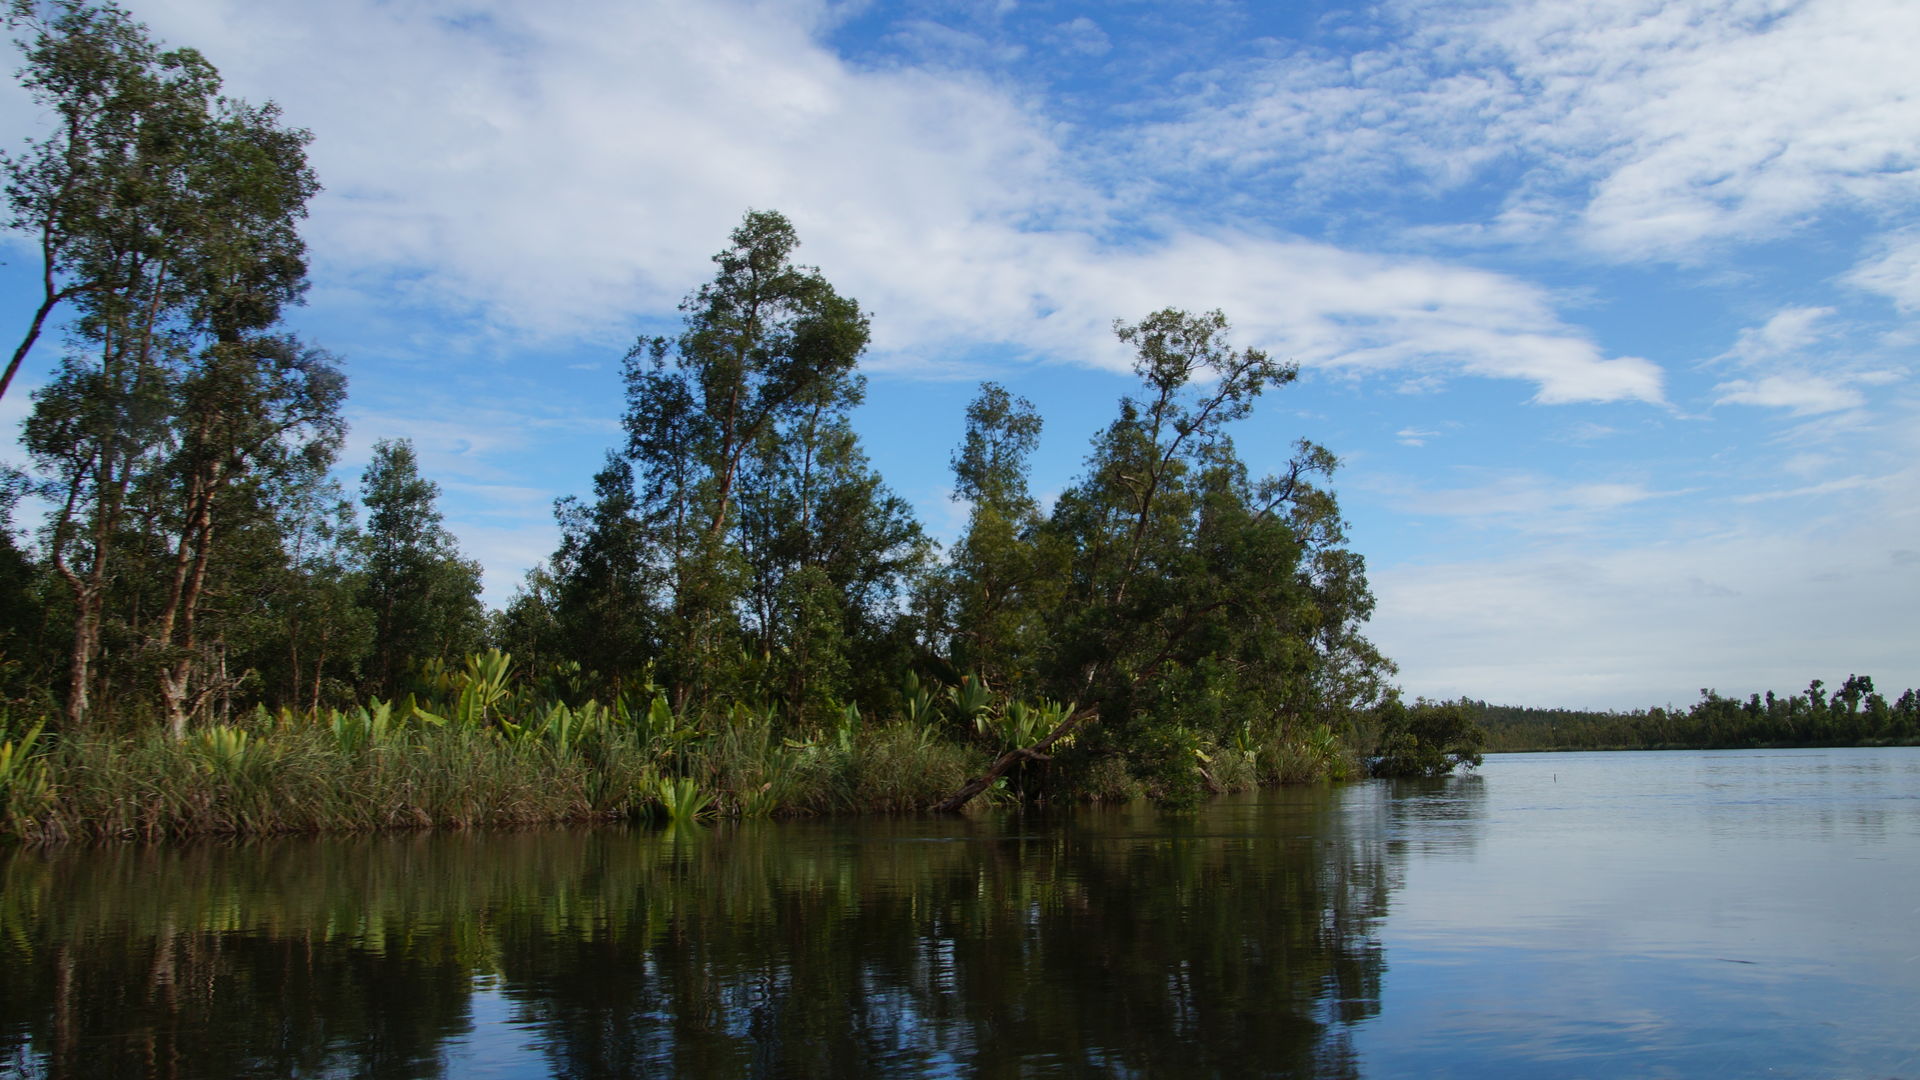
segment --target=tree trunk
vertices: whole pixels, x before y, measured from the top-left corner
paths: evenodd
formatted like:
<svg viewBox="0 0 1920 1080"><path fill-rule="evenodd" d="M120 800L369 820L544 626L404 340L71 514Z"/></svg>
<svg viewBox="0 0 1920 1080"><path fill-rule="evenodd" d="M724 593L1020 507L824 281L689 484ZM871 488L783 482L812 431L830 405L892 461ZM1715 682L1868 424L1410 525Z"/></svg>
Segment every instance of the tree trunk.
<svg viewBox="0 0 1920 1080"><path fill-rule="evenodd" d="M226 477L226 469L216 461L203 473L196 473L189 485L188 500L189 516L179 538L166 606L159 620L159 631L153 636L162 648L180 650L161 671L161 689L168 729L176 741L184 739L189 715L198 709L188 706L189 688L195 664L197 606L203 592L211 545L213 502Z"/></svg>
<svg viewBox="0 0 1920 1080"><path fill-rule="evenodd" d="M98 615L92 595L76 595L76 613L73 642L69 666L69 689L66 703L65 724L68 731L78 731L85 721L89 710L88 694L90 681L91 660L97 648L98 636Z"/></svg>

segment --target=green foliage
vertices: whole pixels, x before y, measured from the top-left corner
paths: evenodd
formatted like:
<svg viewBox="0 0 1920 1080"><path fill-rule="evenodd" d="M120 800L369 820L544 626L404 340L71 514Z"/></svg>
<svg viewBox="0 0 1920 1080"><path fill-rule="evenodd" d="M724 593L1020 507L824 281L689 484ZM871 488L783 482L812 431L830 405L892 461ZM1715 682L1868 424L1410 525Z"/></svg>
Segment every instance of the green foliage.
<svg viewBox="0 0 1920 1080"><path fill-rule="evenodd" d="M479 565L463 557L452 534L445 529L437 507L438 485L420 476L415 451L408 440L383 440L375 445L373 457L362 478L362 497L369 515L363 536L365 573L360 602L373 613L372 668L367 681L374 692L389 695L399 692L405 662L446 661L467 653L478 641L482 624Z"/></svg>
<svg viewBox="0 0 1920 1080"><path fill-rule="evenodd" d="M618 694L621 673L635 667L651 653L658 620L651 601L661 584L661 569L652 561L650 534L640 512L631 462L610 452L604 468L593 477L593 502L585 503L569 495L554 505L563 538L544 580L531 579L523 598L516 598L521 620L544 619L545 626L527 626L522 644L535 655L556 656L596 674L587 690ZM548 610L542 613L529 605L543 587Z"/></svg>
<svg viewBox="0 0 1920 1080"><path fill-rule="evenodd" d="M661 777L656 780L654 796L660 811L668 821L693 821L702 817L710 817L714 812L714 798L712 794L701 790L693 779L686 777L671 778Z"/></svg>
<svg viewBox="0 0 1920 1080"><path fill-rule="evenodd" d="M974 725L978 730L981 719L994 707L996 698L982 679L974 675L962 676L956 685L946 688L945 695L961 725ZM918 710L909 710L908 719L915 720L922 713Z"/></svg>
<svg viewBox="0 0 1920 1080"><path fill-rule="evenodd" d="M393 718L393 709L389 704L376 699L369 705L334 711L328 716L327 725L334 737L336 746L342 754L355 754L371 749L389 746L397 731Z"/></svg>
<svg viewBox="0 0 1920 1080"><path fill-rule="evenodd" d="M732 246L714 257L717 275L683 303L687 325L677 340L642 340L628 356L627 459L633 462L635 502L627 519L654 541L652 626L657 627L658 661L670 682L702 700L722 697L728 683L754 680L797 712L819 714L827 702L848 696L850 644L883 637L887 601L905 567L915 563L924 544L904 502L886 493L859 451L846 415L864 393L854 367L869 338L866 317L813 269L792 263L798 238L784 216L751 211L732 235Z"/></svg>
<svg viewBox="0 0 1920 1080"><path fill-rule="evenodd" d="M1467 703L1488 733L1489 751L1625 749L1705 749L1797 746L1879 745L1920 743L1920 691L1909 689L1891 698L1875 691L1872 678L1855 674L1842 682L1840 691L1829 698L1823 680L1814 679L1801 694L1751 693L1744 701L1703 687L1700 700L1684 710L1669 706L1621 713L1497 706L1478 701Z"/></svg>
<svg viewBox="0 0 1920 1080"><path fill-rule="evenodd" d="M1262 747L1301 744L1293 729L1302 719L1333 734L1380 696L1389 667L1358 632L1373 605L1359 558L1349 553L1334 497L1314 482L1335 467L1331 453L1305 442L1283 473L1252 480L1227 433L1264 392L1292 381L1295 368L1230 344L1225 316L1166 310L1115 330L1135 351L1141 394L1122 399L1118 416L1095 440L1084 477L1060 496L1049 517L1009 518L1029 513L1017 464L1031 431L1019 406L989 386L978 400L956 469L984 496L955 567L954 610L1005 614L982 658L995 657L1010 698L1073 698L1097 706L1100 719L1072 758L1083 772L1109 757L1121 760L1157 797L1186 802L1203 790L1223 788L1205 756L1234 745L1233 772L1277 775L1261 764ZM984 647L984 620L951 630L956 656ZM1323 775L1345 756L1313 746L1296 756L1313 767L1286 772Z"/></svg>
<svg viewBox="0 0 1920 1080"><path fill-rule="evenodd" d="M956 668L974 671L979 681L1007 689L1025 689L1023 675L1030 672L1043 650L1045 635L1044 614L1057 599L1066 574L1060 547L1045 540L1038 505L1028 491L1028 460L1038 444L1043 423L1031 404L989 381L969 405L962 445L952 458L956 496L972 503L967 526L954 550L950 568L936 593L943 623L940 634Z"/></svg>
<svg viewBox="0 0 1920 1080"><path fill-rule="evenodd" d="M512 670L511 657L494 648L483 654L472 654L466 659L465 670L457 682L458 697L454 715L462 722L474 726L487 726L498 712L510 699L509 681Z"/></svg>
<svg viewBox="0 0 1920 1080"><path fill-rule="evenodd" d="M304 158L308 133L282 126L277 109L223 98L214 67L191 49L163 51L116 6L62 0L47 6L15 4L11 22L25 30L23 83L57 121L51 134L4 162L13 227L33 236L41 253L44 296L0 383L1 394L56 305L73 307L67 351L36 399L24 433L40 495L57 508L48 526L47 562L70 599L71 650L64 722L74 728L92 718L94 688L106 678L153 687L158 712L179 738L190 715L233 689L225 658L256 631L244 608L203 603L210 595L256 590L274 534L257 526L279 494L324 473L341 439L344 380L332 358L273 331L284 307L297 301L306 284L306 257L296 226L318 186Z"/></svg>
<svg viewBox="0 0 1920 1080"><path fill-rule="evenodd" d="M202 757L206 768L217 776L231 780L244 777L269 756L262 743L255 743L247 731L227 725L214 725L195 734L191 742Z"/></svg>
<svg viewBox="0 0 1920 1080"><path fill-rule="evenodd" d="M1395 697L1381 707L1380 738L1371 767L1373 775L1389 777L1442 777L1461 767L1471 770L1481 763L1485 732L1472 718L1472 710L1466 702L1431 702L1423 699L1408 708Z"/></svg>
<svg viewBox="0 0 1920 1080"><path fill-rule="evenodd" d="M49 784L46 766L36 748L45 724L35 724L16 739L0 739L0 827L13 827L17 819L30 819L38 812L49 794ZM0 726L0 735L5 735L4 726Z"/></svg>
<svg viewBox="0 0 1920 1080"><path fill-rule="evenodd" d="M121 7L77 0L58 0L45 6L15 2L8 23L24 30L22 83L55 122L48 134L0 164L6 176L12 228L30 235L42 257L43 297L0 383L3 395L55 306L78 305L82 337L99 342L139 319L145 331L171 331L174 318L224 343L268 327L305 286L305 256L294 225L318 186L304 160L308 133L281 128L275 106L255 106L221 97L218 71L191 48L163 51Z"/></svg>
<svg viewBox="0 0 1920 1080"><path fill-rule="evenodd" d="M903 675L900 691L900 702L904 719L911 724L923 724L929 722L934 715L939 696L937 684L924 683L918 673L910 670ZM970 719L973 712L964 712L963 719ZM955 693L955 688L949 688L946 692L949 696Z"/></svg>
<svg viewBox="0 0 1920 1080"><path fill-rule="evenodd" d="M1073 703L1063 704L1051 700L1032 705L1018 701L1009 701L1000 710L984 709L974 714L974 722L977 730L992 737L1002 749L1020 749L1030 747L1074 713L1076 707Z"/></svg>

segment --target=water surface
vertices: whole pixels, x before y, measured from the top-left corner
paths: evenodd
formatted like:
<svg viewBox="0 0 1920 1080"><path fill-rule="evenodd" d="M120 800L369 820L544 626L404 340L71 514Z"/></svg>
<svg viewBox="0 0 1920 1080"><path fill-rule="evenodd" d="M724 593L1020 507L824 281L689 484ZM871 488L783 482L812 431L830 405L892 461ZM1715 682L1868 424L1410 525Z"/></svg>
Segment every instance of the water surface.
<svg viewBox="0 0 1920 1080"><path fill-rule="evenodd" d="M217 1077L1029 1075L1556 1076L1920 1076L1920 749L1499 756L1474 777L1271 792L1219 800L1184 818L1137 807L1040 814L753 824L706 829L499 832L0 855L0 1075Z"/></svg>

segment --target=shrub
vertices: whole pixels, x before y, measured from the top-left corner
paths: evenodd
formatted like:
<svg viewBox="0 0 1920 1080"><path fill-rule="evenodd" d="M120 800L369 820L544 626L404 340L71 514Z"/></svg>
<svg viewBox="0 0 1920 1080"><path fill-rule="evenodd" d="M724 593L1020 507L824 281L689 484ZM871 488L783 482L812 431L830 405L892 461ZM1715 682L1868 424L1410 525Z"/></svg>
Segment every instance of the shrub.
<svg viewBox="0 0 1920 1080"><path fill-rule="evenodd" d="M1372 775L1387 777L1437 777L1447 775L1459 767L1470 769L1481 764L1486 732L1474 721L1468 702L1431 702L1421 699L1410 708L1393 698L1380 708L1379 742L1371 766Z"/></svg>

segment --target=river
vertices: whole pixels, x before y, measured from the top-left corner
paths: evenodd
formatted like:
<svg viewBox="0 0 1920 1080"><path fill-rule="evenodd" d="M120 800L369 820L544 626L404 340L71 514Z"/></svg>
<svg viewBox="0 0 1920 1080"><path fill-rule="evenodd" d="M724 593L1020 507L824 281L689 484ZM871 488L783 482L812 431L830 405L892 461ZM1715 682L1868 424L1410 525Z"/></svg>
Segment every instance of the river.
<svg viewBox="0 0 1920 1080"><path fill-rule="evenodd" d="M1920 1077L1920 748L1493 756L1471 777L1273 791L1216 800L1183 817L1143 807L680 828L612 828L0 852L0 1076L39 1077L1167 1076L1466 1077Z"/></svg>

